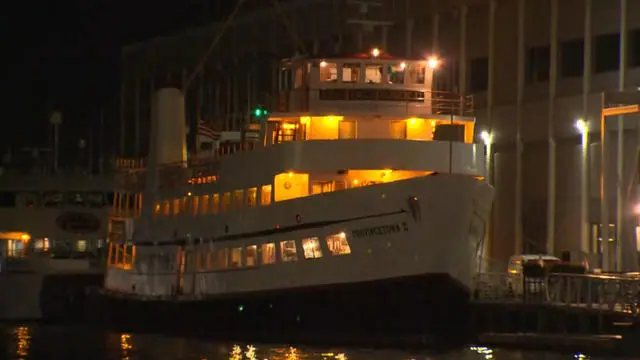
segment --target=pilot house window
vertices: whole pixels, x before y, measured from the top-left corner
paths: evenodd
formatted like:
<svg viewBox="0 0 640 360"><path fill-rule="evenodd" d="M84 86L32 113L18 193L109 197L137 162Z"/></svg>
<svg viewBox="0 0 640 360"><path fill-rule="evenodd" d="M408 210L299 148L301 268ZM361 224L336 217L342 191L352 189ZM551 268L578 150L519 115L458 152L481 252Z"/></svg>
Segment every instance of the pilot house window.
<svg viewBox="0 0 640 360"><path fill-rule="evenodd" d="M409 69L409 83L412 84L425 84L425 77L426 65L421 63L415 63L417 64L412 64Z"/></svg>
<svg viewBox="0 0 640 360"><path fill-rule="evenodd" d="M346 83L356 83L359 81L360 77L360 64L343 64L342 71L342 81Z"/></svg>
<svg viewBox="0 0 640 360"><path fill-rule="evenodd" d="M319 63L320 73L320 81L323 82L333 82L337 81L337 71L338 67L336 63L330 63L323 61Z"/></svg>
<svg viewBox="0 0 640 360"><path fill-rule="evenodd" d="M390 65L387 67L388 77L388 82L391 84L404 84L405 74L406 63L403 62L403 63L395 65Z"/></svg>
<svg viewBox="0 0 640 360"><path fill-rule="evenodd" d="M381 83L382 81L382 75L383 69L382 65L366 65L365 68L365 82L368 83Z"/></svg>

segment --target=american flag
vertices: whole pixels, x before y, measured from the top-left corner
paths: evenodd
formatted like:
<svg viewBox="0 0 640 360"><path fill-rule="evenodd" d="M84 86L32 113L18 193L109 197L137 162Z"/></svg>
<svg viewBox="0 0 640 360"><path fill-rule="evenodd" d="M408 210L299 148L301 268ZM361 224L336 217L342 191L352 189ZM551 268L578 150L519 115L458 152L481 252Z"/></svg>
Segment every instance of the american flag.
<svg viewBox="0 0 640 360"><path fill-rule="evenodd" d="M206 123L202 120L201 119L198 123L197 134L198 136L202 136L213 140L216 140L220 138L220 133L215 131Z"/></svg>

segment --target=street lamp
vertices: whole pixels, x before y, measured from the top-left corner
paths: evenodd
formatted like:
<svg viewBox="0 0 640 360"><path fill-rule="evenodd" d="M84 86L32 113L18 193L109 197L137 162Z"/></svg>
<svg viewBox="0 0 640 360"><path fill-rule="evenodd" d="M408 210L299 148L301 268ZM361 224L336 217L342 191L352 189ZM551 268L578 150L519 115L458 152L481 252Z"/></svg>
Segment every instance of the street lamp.
<svg viewBox="0 0 640 360"><path fill-rule="evenodd" d="M590 249L588 237L588 226L589 222L588 217L588 201L589 197L588 190L588 137L589 131L587 122L583 119L578 119L575 124L577 129L581 135L581 165L580 169L581 179L581 191L580 222L580 247L583 253L588 254L590 253Z"/></svg>

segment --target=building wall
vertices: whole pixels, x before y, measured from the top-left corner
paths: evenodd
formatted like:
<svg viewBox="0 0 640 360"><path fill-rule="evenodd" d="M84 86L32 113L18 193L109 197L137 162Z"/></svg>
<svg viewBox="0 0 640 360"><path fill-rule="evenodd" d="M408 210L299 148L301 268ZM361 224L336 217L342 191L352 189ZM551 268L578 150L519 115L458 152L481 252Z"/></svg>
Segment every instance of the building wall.
<svg viewBox="0 0 640 360"><path fill-rule="evenodd" d="M489 26L490 0L383 0L381 8L371 10L369 18L393 21L387 33L385 44L382 30L378 30L364 42L368 45L379 45L395 56L427 56L436 53L443 61L437 75L437 89L475 94L478 130L491 130L495 140L494 181L497 190L492 231L492 257L503 262L515 251L515 143L517 118L518 40L518 0L496 0L495 16L493 92L491 102L487 92L489 82ZM357 15L357 9L348 5L346 0L291 1L283 6L283 15L265 7L258 12L243 13L224 34L203 65L204 72L196 76L187 93L187 119L192 125L200 118L214 123L221 128L235 128L246 119L247 110L254 104L269 103L269 92L273 92L278 59L299 52L324 54L357 52L354 27L346 22ZM583 107L583 85L585 0L559 0L558 47L556 97L552 113L552 131L556 141L556 168L555 251L580 249L580 137L574 125L577 118L585 118L589 123L592 141L599 140L600 91L618 89L619 0L592 0L592 70L585 111ZM521 135L524 144L523 159L523 236L526 251L544 251L547 234L547 190L550 54L550 0L526 0L524 32L525 38L524 94ZM123 50L124 123L123 152L129 155L145 154L149 112L148 101L151 88L167 85L181 86L183 69L190 74L220 30L220 23L129 47ZM630 89L640 85L640 1L628 0L628 50L626 84ZM630 178L636 155L639 117L626 116L627 140L625 147L626 178ZM599 222L599 198L597 149L590 156L590 221ZM615 159L611 158L609 174L615 174ZM615 199L615 186L610 186L610 201ZM615 219L615 208L613 203L610 207L611 218ZM466 15L466 29L462 32L461 21ZM139 97L135 96L136 83L141 90ZM437 20L437 38L433 32Z"/></svg>

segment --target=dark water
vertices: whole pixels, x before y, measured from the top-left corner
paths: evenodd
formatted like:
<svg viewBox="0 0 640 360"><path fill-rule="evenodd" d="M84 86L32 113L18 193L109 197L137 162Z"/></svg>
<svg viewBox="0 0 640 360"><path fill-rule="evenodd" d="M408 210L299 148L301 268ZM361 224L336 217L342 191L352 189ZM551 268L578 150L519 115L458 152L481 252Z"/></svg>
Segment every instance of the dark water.
<svg viewBox="0 0 640 360"><path fill-rule="evenodd" d="M20 326L0 326L0 359L29 359L40 360L47 359L134 360L143 359L166 360L307 360L319 359L328 360L460 360L603 360L608 358L602 357L590 357L586 354L558 354L534 352L529 353L479 347L471 347L443 355L430 355L425 353L338 348L299 348L288 345L230 344L155 335L119 333L84 327L61 327L28 325Z"/></svg>

